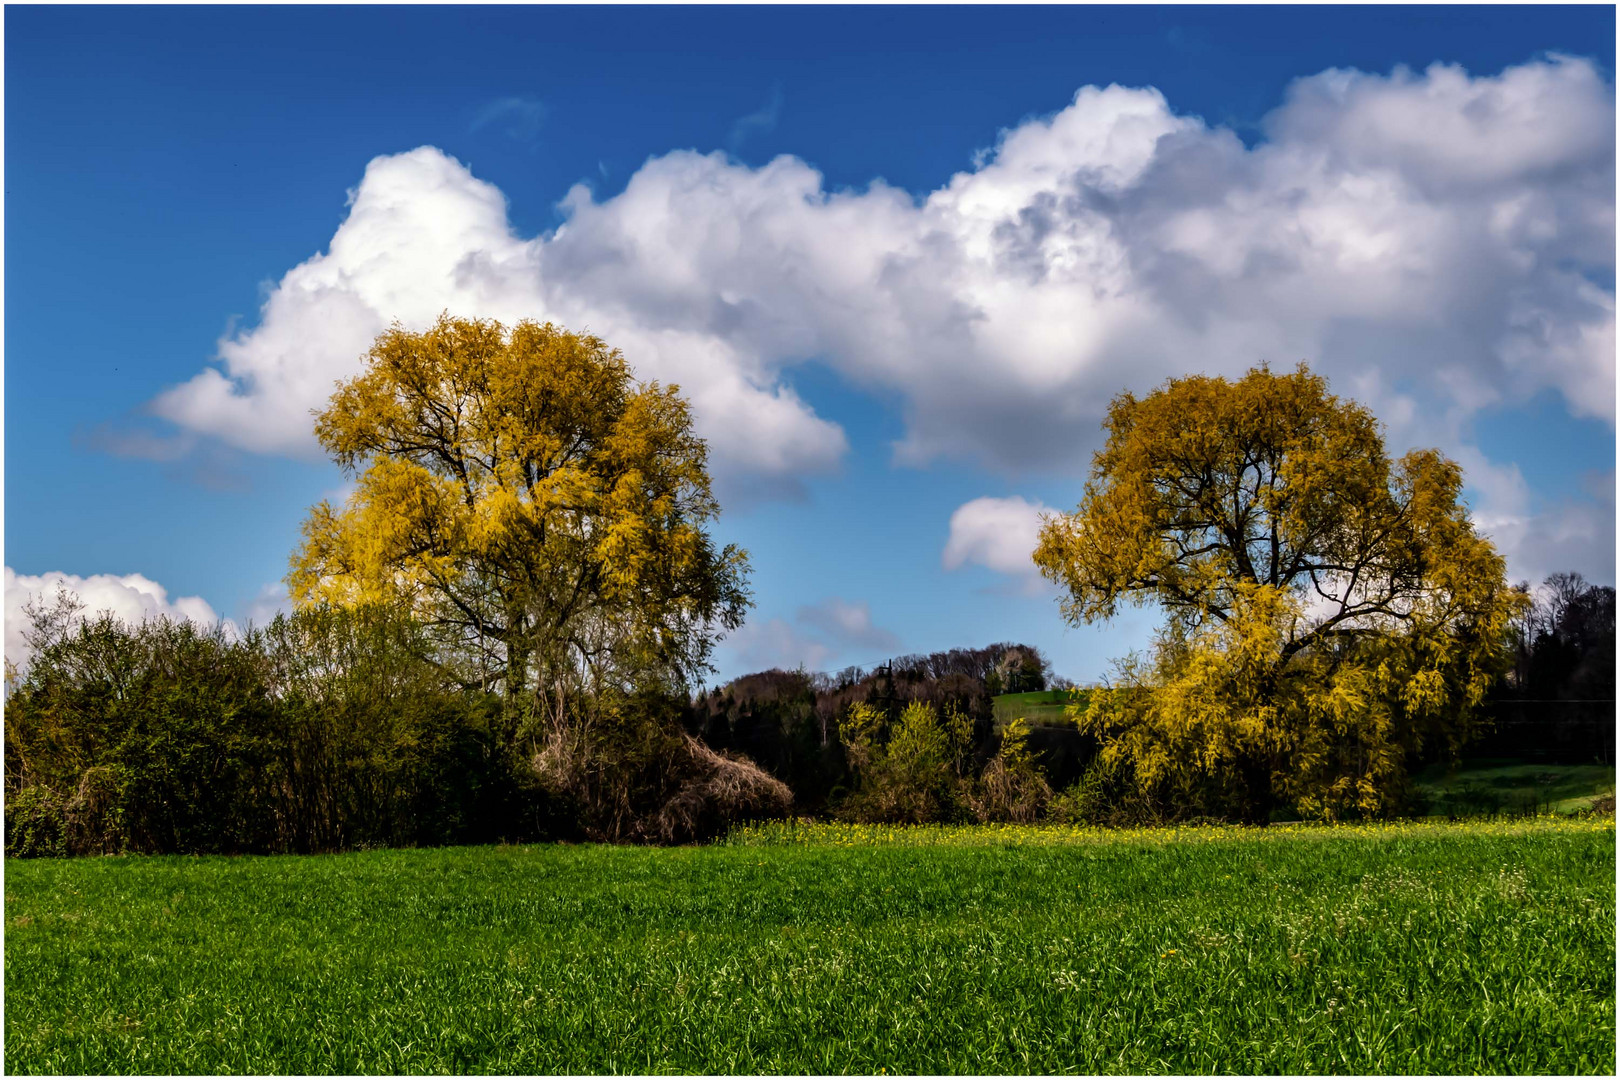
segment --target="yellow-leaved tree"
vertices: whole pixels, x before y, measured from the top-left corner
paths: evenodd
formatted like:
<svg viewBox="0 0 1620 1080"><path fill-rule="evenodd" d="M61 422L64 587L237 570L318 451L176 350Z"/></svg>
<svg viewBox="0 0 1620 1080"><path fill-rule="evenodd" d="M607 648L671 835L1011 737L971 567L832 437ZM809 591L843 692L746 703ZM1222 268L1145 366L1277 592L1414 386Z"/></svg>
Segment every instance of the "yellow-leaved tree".
<svg viewBox="0 0 1620 1080"><path fill-rule="evenodd" d="M1362 405L1331 396L1324 380L1302 366L1288 375L1257 368L1238 381L1202 376L1174 379L1141 399L1125 393L1110 403L1106 433L1077 512L1046 519L1034 558L1041 572L1064 588L1063 613L1074 624L1111 618L1121 602L1161 605L1167 616L1151 657L1126 660L1111 692L1094 694L1079 721L1102 739L1102 765L1128 773L1139 788L1194 792L1251 822L1264 823L1280 799L1322 819L1387 812L1403 795L1405 757L1425 744L1457 748L1468 735L1475 709L1505 661L1506 630L1525 598L1506 583L1503 560L1474 526L1461 499L1462 471L1435 450L1417 450L1391 462L1377 421Z"/></svg>
<svg viewBox="0 0 1620 1080"><path fill-rule="evenodd" d="M677 388L638 382L622 355L597 338L527 321L514 325L445 316L420 334L395 326L374 341L363 373L341 384L315 423L320 443L355 482L342 506L323 501L310 511L287 581L296 604L401 604L438 631L464 682L504 692L512 719L541 716L560 732L587 703L635 694L651 686L675 692L702 673L719 633L739 626L748 601L746 554L732 545L717 549L706 528L719 512L706 466L706 447Z"/></svg>

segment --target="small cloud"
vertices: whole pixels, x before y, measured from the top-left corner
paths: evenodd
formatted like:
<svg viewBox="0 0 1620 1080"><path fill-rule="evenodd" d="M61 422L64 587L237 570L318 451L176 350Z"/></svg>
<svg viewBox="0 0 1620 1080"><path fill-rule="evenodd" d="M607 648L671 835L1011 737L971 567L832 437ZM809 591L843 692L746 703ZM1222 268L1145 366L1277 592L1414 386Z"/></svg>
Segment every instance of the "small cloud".
<svg viewBox="0 0 1620 1080"><path fill-rule="evenodd" d="M818 631L842 652L844 647L891 652L899 647L900 639L889 630L873 625L869 605L865 602L848 603L839 597L829 597L819 603L801 607L795 616L798 623Z"/></svg>
<svg viewBox="0 0 1620 1080"><path fill-rule="evenodd" d="M770 97L764 105L753 112L738 119L733 123L729 140L730 148L735 152L746 138L755 133L767 133L774 130L778 122L783 104L783 94L780 82L773 85Z"/></svg>
<svg viewBox="0 0 1620 1080"><path fill-rule="evenodd" d="M942 554L942 564L946 570L957 570L968 564L979 564L997 573L1020 579L1027 594L1041 591L1041 579L1031 557L1037 544L1043 515L1054 513L1053 508L1015 496L1008 498L981 497L962 505L951 515L949 536Z"/></svg>
<svg viewBox="0 0 1620 1080"><path fill-rule="evenodd" d="M799 608L792 623L780 617L746 625L726 638L725 646L747 670L786 669L828 670L833 661L853 655L868 663L874 654L892 654L900 649L901 641L892 631L874 625L869 606L865 601L848 601L836 596Z"/></svg>
<svg viewBox="0 0 1620 1080"><path fill-rule="evenodd" d="M725 645L745 668L751 670L765 670L776 668L791 670L802 667L808 670L822 670L837 651L824 643L801 633L785 620L774 618L761 623L748 623L726 637Z"/></svg>
<svg viewBox="0 0 1620 1080"><path fill-rule="evenodd" d="M241 455L230 448L215 444L208 447L208 452L199 452L165 470L169 476L179 481L194 484L206 490L218 493L241 494L252 490L252 478L241 466Z"/></svg>
<svg viewBox="0 0 1620 1080"><path fill-rule="evenodd" d="M469 132L477 132L487 127L499 125L501 130L508 138L521 142L531 142L537 135L546 115L547 110L543 103L534 98L522 96L512 96L501 98L488 103L479 110L469 127Z"/></svg>
<svg viewBox="0 0 1620 1080"><path fill-rule="evenodd" d="M188 455L197 443L195 435L184 431L169 435L158 434L139 427L115 423L104 423L86 431L76 433L75 442L88 448L115 456L165 463L176 462Z"/></svg>
<svg viewBox="0 0 1620 1080"><path fill-rule="evenodd" d="M194 432L182 431L172 434L159 434L126 420L106 423L73 434L74 445L114 456L153 462L166 466L164 474L178 483L193 484L210 491L225 493L242 493L252 489L251 477L241 466L241 453L215 439L199 438Z"/></svg>

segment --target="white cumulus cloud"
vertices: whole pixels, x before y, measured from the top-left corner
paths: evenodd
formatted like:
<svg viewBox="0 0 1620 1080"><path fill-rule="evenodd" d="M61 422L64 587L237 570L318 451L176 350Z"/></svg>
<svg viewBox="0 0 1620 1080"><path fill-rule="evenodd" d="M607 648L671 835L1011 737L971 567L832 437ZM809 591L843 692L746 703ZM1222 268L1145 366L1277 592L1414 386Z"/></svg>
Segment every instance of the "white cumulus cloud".
<svg viewBox="0 0 1620 1080"><path fill-rule="evenodd" d="M963 504L951 515L949 533L942 555L942 563L946 570L956 570L970 564L980 565L998 573L1023 580L1029 588L1039 587L1038 572L1032 561L1043 515L1054 513L1053 508L1015 496L1008 498L982 497Z"/></svg>
<svg viewBox="0 0 1620 1080"><path fill-rule="evenodd" d="M177 620L185 619L210 628L220 621L220 617L206 601L196 596L169 598L167 589L141 574L95 574L82 577L53 570L39 575L20 575L7 565L4 569L5 658L21 668L32 658L26 639L30 624L25 608L34 599L48 604L60 588L76 596L83 606L82 616L91 617L107 612L131 624L162 616ZM234 625L227 622L228 629L234 631Z"/></svg>
<svg viewBox="0 0 1620 1080"><path fill-rule="evenodd" d="M847 448L844 434L792 391L792 369L811 360L831 365L852 383L899 397L906 422L898 460L961 459L1004 470L1084 470L1110 397L1192 371L1237 375L1262 359L1283 366L1306 358L1342 392L1366 397L1390 423L1395 451L1422 442L1460 454L1469 415L1551 388L1575 415L1614 421L1614 89L1589 61L1554 55L1480 77L1448 64L1384 75L1334 69L1295 82L1250 147L1229 130L1181 114L1154 88L1083 87L1062 110L1012 127L969 168L921 199L877 181L862 190L828 190L816 169L787 155L755 169L719 153L673 152L646 161L620 193L600 201L581 185L563 199L564 224L538 238L513 234L501 192L431 146L371 161L327 250L288 272L270 294L257 325L223 340L217 364L157 399L156 410L182 427L255 451L311 454L310 416L391 319L419 327L444 310L503 318L544 317L604 335L646 376L680 383L692 400L722 483L782 486L834 465Z"/></svg>
<svg viewBox="0 0 1620 1080"><path fill-rule="evenodd" d="M165 392L153 403L158 414L186 428L252 451L315 457L310 411L324 405L337 381L357 374L370 341L393 321L421 328L445 310L514 322L523 318L550 319L602 334L623 350L642 376L681 384L698 409L699 421L724 472L785 481L833 465L846 447L842 429L814 415L767 367L723 340L673 327L615 317L614 312L567 301L562 289L547 288L546 255L557 239L519 240L509 228L503 194L439 150L428 147L372 160L328 249L288 272L270 294L256 326L221 341L218 365Z"/></svg>

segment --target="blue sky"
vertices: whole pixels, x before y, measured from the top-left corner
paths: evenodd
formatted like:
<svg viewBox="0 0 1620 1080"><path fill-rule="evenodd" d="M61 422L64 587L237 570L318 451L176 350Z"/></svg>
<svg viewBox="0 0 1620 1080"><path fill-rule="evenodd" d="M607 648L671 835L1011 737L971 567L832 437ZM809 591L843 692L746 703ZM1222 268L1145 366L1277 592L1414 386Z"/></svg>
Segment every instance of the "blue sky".
<svg viewBox="0 0 1620 1080"><path fill-rule="evenodd" d="M552 317L603 332L644 374L681 382L693 395L727 508L717 532L751 549L757 604L748 628L717 656L724 677L774 663L832 668L895 654L1012 639L1039 644L1071 678L1095 679L1153 623L1143 612L1108 627L1065 629L1052 594L1020 569L1034 513L1074 506L1107 398L1182 373L1308 360L1385 419L1393 449L1437 444L1465 465L1473 508L1522 578L1572 568L1603 584L1614 581L1614 15L1612 7L1281 8L7 8L6 13L6 647L27 592L64 574L96 606L244 619L268 613L305 508L343 483L301 431L311 392L349 371L375 321L439 311Z"/></svg>

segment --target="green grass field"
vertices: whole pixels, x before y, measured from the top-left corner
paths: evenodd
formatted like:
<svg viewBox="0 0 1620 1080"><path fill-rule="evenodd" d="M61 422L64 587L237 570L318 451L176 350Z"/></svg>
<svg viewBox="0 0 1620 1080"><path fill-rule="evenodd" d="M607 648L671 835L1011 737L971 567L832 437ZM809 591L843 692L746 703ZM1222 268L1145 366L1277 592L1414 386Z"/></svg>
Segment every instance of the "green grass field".
<svg viewBox="0 0 1620 1080"><path fill-rule="evenodd" d="M1612 1073L1615 1066L1615 849L1612 817L1349 827L1110 832L1057 828L760 827L719 846L667 849L555 846L378 851L323 857L103 858L6 862L5 1069L11 1073L330 1072L1111 1072Z"/></svg>

